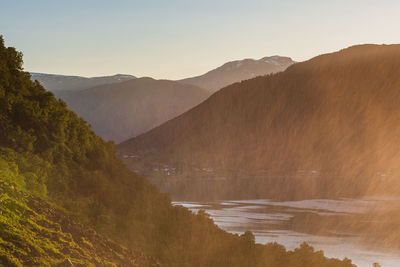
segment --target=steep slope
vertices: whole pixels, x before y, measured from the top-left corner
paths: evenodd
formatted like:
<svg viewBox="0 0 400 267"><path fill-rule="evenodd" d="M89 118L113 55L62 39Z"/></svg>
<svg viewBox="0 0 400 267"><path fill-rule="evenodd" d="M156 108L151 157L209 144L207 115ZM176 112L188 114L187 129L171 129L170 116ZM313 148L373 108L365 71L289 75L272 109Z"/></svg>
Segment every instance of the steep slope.
<svg viewBox="0 0 400 267"><path fill-rule="evenodd" d="M133 252L100 235L93 230L83 225L45 201L26 192L20 191L0 178L0 266L73 266L83 266L159 266L155 260L146 256L139 252Z"/></svg>
<svg viewBox="0 0 400 267"><path fill-rule="evenodd" d="M217 227L204 211L195 215L182 206L172 206L168 197L160 193L142 178L128 170L115 156L113 144L105 142L92 131L85 121L66 108L65 103L57 99L37 82L32 82L30 74L22 71L22 54L11 47L5 47L3 39L0 35L0 199L1 203L0 224L0 261L1 265L52 266L67 257L62 266L71 266L68 258L78 266L85 266L94 263L98 266L116 264L130 266L130 251L142 251L133 254L132 259L140 266L154 265L153 257L164 266L178 267L191 266L224 266L237 267L245 266L286 267L301 266L354 267L350 260L329 259L306 244L293 251L286 251L284 247L276 244L261 245L255 244L253 235L249 232L239 235L228 234ZM90 227L103 236L91 232ZM69 214L73 219L67 219L65 214ZM125 249L115 243L125 245Z"/></svg>
<svg viewBox="0 0 400 267"><path fill-rule="evenodd" d="M68 92L60 93L59 96L67 103L68 107L84 118L92 127L95 132L106 140L113 140L117 143L145 132L179 115L200 103L210 95L208 91L192 85L184 85L176 82L165 80L155 80L151 78L141 78L110 85L104 85L77 92Z"/></svg>
<svg viewBox="0 0 400 267"><path fill-rule="evenodd" d="M56 94L61 91L77 91L105 84L112 84L122 82L136 78L132 75L118 74L111 76L95 77L89 78L77 76L58 75L54 74L36 73L31 72L31 76L32 80L38 80L42 86L43 86L48 90Z"/></svg>
<svg viewBox="0 0 400 267"><path fill-rule="evenodd" d="M295 63L291 58L276 56L270 56L272 57L267 57L257 60L251 59L247 59L229 62L221 66L202 75L190 78L180 80L180 82L197 86L208 89L213 92L233 83L253 78L257 76L261 76L282 71L291 65Z"/></svg>
<svg viewBox="0 0 400 267"><path fill-rule="evenodd" d="M145 163L156 162L173 166L178 169L184 166L229 170L237 173L239 170L254 174L263 174L269 181L254 189L264 188L268 194L289 198L307 193L313 197L362 194L370 189L399 194L399 184L397 178L399 174L400 149L398 141L400 137L400 45L364 45L351 47L335 53L319 56L306 62L295 64L282 73L257 78L228 86L213 95L199 106L151 131L119 145L118 149L123 156L133 154L141 157ZM132 168L140 169L142 165L135 166L135 162L130 161Z"/></svg>

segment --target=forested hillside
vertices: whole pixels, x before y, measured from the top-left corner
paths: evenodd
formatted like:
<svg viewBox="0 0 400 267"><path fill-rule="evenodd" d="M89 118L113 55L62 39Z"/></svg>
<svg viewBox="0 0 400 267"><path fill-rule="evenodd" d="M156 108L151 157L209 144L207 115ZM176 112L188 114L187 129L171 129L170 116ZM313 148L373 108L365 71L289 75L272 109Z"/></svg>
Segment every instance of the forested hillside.
<svg viewBox="0 0 400 267"><path fill-rule="evenodd" d="M302 197L329 197L363 195L369 192L382 192L396 194L400 191L398 180L400 155L399 139L400 133L400 45L362 45L348 48L338 52L319 56L308 61L292 65L286 71L237 83L222 89L194 109L140 136L120 144L118 148L122 155L135 155L147 164L167 165L178 169L189 168L187 177L196 176L195 168L200 169L229 171L229 177L240 171L247 172L247 177L256 176L262 180L258 185L248 189L254 196L287 198ZM129 159L133 169L141 170L142 166ZM240 194L244 194L244 187L240 187Z"/></svg>
<svg viewBox="0 0 400 267"><path fill-rule="evenodd" d="M89 263L126 266L123 259L136 261L140 266L150 266L159 262L164 266L312 266L353 266L349 260L328 259L305 244L293 252L289 252L277 244L256 245L252 234L248 232L240 236L226 233L214 225L207 215L201 212L197 215L180 206L173 207L168 197L163 195L137 175L129 171L115 155L113 145L104 141L92 132L87 123L68 110L64 102L57 99L37 82L32 82L28 73L22 71L22 54L11 47L5 47L4 42L0 37L0 199L1 203L0 230L0 263L9 266L53 266L58 262L72 261L76 266L84 266ZM96 233L100 234L114 241L109 241ZM124 245L127 249L121 247L113 242ZM62 223L64 216L74 219L67 219ZM100 242L109 245L105 249Z"/></svg>

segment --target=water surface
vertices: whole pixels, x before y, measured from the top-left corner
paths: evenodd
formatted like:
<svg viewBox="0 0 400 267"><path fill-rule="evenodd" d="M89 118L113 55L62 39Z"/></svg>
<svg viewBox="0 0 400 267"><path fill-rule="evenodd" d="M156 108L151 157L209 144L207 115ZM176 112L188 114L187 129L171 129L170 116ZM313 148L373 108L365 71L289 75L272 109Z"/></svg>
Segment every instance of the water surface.
<svg viewBox="0 0 400 267"><path fill-rule="evenodd" d="M400 266L400 253L368 247L360 245L358 234L350 232L339 232L331 231L324 235L308 233L293 230L291 224L292 217L302 214L317 214L323 216L348 216L365 213L375 209L382 209L386 206L400 205L398 199L372 198L368 199L341 199L337 200L321 199L294 201L286 201L280 202L268 200L235 200L211 202L191 202L177 201L172 204L184 206L197 213L200 209L205 210L219 227L231 233L241 234L248 230L252 231L257 243L277 242L292 250L299 246L305 240L317 250L323 250L326 256L342 259L346 257L351 259L359 267L371 267L374 262L379 262L382 266L393 267Z"/></svg>

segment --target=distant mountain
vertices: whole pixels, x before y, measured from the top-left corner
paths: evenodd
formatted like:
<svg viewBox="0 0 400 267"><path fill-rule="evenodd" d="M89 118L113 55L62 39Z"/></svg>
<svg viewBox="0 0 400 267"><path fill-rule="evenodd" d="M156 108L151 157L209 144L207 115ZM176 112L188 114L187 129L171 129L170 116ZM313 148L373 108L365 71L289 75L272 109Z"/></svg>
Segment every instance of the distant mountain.
<svg viewBox="0 0 400 267"><path fill-rule="evenodd" d="M224 87L233 83L252 78L282 71L291 65L295 63L290 57L272 56L270 57L265 57L259 60L247 59L229 62L221 66L202 75L181 80L182 83L191 84L204 88L206 88L214 92Z"/></svg>
<svg viewBox="0 0 400 267"><path fill-rule="evenodd" d="M85 89L105 84L110 84L117 83L137 78L131 75L117 74L112 76L108 76L88 78L84 77L76 76L71 76L51 74L38 73L30 72L32 80L37 80L48 90L57 94L60 91L67 91L72 90L76 91Z"/></svg>
<svg viewBox="0 0 400 267"><path fill-rule="evenodd" d="M69 105L67 106L76 112L91 124L93 130L105 139L120 142L145 132L179 115L205 100L211 94L206 90L195 86L182 84L177 82L165 80L157 80L150 78L139 78L119 83L104 85L80 91L67 91L59 92L58 96L62 98Z"/></svg>
<svg viewBox="0 0 400 267"><path fill-rule="evenodd" d="M184 166L192 166L198 170L230 170L234 173L245 171L257 177L269 177L256 187L249 189L254 194L287 198L308 194L308 197L335 196L349 194L363 194L370 191L392 192L398 194L400 187L397 178L400 173L400 61L400 45L364 45L351 47L335 53L318 56L308 61L295 64L283 72L237 83L220 90L194 109L144 134L124 142L117 147L121 155L135 155L145 162L173 166L177 171ZM133 161L127 161L133 169L142 170Z"/></svg>

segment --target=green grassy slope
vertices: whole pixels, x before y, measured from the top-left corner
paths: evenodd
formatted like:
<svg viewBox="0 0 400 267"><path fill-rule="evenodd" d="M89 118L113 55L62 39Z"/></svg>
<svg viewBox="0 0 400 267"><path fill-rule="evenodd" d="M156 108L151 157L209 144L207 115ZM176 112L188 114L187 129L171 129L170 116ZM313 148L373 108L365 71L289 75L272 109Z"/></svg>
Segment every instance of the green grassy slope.
<svg viewBox="0 0 400 267"><path fill-rule="evenodd" d="M16 185L0 179L0 265L11 266L55 266L69 261L76 266L158 266L155 260L145 256L139 252L133 252L98 234L93 230L77 222L60 210L43 200L18 189Z"/></svg>

